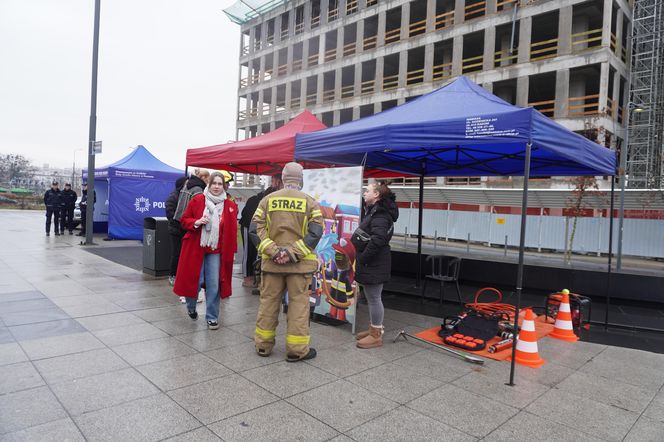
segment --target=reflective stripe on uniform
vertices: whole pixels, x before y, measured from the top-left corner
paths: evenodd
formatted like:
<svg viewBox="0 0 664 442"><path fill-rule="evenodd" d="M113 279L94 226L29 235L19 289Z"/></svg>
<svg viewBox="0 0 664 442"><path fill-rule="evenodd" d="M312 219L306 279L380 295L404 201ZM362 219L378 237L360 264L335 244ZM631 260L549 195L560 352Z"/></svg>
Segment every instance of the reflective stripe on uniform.
<svg viewBox="0 0 664 442"><path fill-rule="evenodd" d="M257 208L254 214L254 217L262 217L264 213L263 209L259 207L260 208Z"/></svg>
<svg viewBox="0 0 664 442"><path fill-rule="evenodd" d="M306 255L311 254L311 249L307 247L303 240L299 240L295 242L295 245Z"/></svg>
<svg viewBox="0 0 664 442"><path fill-rule="evenodd" d="M311 218L322 217L322 212L320 210L316 209L313 209L311 213Z"/></svg>
<svg viewBox="0 0 664 442"><path fill-rule="evenodd" d="M346 283L335 280L333 280L331 284L331 287L334 289L339 290L346 293L350 293L353 291L347 291L347 285Z"/></svg>
<svg viewBox="0 0 664 442"><path fill-rule="evenodd" d="M310 336L307 336L287 335L286 338L286 343L292 345L308 345L310 341Z"/></svg>
<svg viewBox="0 0 664 442"><path fill-rule="evenodd" d="M265 248L274 243L270 238L266 238L260 242L257 248L257 251L262 254L262 253L265 249Z"/></svg>
<svg viewBox="0 0 664 442"><path fill-rule="evenodd" d="M256 325L255 333L258 337L264 340L269 340L273 339L276 335L276 331L272 330L266 330L262 329L257 326Z"/></svg>

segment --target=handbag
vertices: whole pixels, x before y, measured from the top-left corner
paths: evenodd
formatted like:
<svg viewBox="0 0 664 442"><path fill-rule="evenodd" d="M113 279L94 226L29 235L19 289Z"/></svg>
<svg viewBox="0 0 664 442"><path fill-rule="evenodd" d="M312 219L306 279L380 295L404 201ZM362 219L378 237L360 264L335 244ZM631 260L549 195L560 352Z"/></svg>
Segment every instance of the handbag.
<svg viewBox="0 0 664 442"><path fill-rule="evenodd" d="M355 248L361 254L367 246L370 241L370 236L367 232L362 229L358 227L353 233L351 237L351 241Z"/></svg>

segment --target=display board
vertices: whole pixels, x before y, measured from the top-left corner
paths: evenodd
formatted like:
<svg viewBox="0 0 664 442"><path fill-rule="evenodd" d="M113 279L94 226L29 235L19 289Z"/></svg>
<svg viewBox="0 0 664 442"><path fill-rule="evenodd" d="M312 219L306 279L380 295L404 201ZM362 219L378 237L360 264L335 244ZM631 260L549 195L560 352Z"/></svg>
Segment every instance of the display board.
<svg viewBox="0 0 664 442"><path fill-rule="evenodd" d="M358 288L354 280L355 270L355 251L350 241L353 232L359 224L360 217L363 168L359 167L338 168L305 170L303 191L317 200L320 205L324 220L324 234L315 251L320 263L319 270L312 279L311 301L314 307L314 313L331 319L348 322L355 328L355 317Z"/></svg>

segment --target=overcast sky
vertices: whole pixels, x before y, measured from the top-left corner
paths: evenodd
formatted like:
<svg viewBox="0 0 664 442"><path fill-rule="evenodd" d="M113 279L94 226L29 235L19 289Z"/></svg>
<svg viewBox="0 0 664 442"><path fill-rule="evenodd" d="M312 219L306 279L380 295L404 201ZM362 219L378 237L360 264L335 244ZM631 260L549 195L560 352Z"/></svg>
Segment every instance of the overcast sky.
<svg viewBox="0 0 664 442"><path fill-rule="evenodd" d="M239 26L229 21L222 10L235 0L101 0L101 14L97 116L97 139L103 141L103 153L97 157L97 166L116 161L130 152L129 148L142 144L164 162L183 169L186 148L222 143L235 139L235 126L238 78ZM0 0L0 153L22 153L39 166L45 163L69 168L76 154L77 168L85 162L90 108L91 66L94 0Z"/></svg>

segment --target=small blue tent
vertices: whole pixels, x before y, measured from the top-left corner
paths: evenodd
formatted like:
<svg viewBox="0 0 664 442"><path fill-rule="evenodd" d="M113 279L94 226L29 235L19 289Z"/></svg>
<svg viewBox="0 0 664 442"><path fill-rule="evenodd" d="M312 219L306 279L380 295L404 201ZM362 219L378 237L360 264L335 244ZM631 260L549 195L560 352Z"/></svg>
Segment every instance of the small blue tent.
<svg viewBox="0 0 664 442"><path fill-rule="evenodd" d="M172 167L164 163L151 154L144 146L139 145L130 154L118 161L109 165L95 169L95 192L97 196L97 201L95 205L95 224L105 221L104 212L108 215L108 237L114 239L136 239L141 240L143 236L143 218L151 216L160 217L165 216L165 202L169 194L174 188L175 179L184 175L184 171ZM83 180L87 179L87 169L83 169Z"/></svg>
<svg viewBox="0 0 664 442"><path fill-rule="evenodd" d="M534 109L511 105L462 76L449 84L407 103L378 114L319 131L297 134L295 156L297 160L312 161L341 165L357 165L417 176L457 176L524 175L525 144L531 143L532 152L530 176L615 175L615 153L563 127Z"/></svg>

